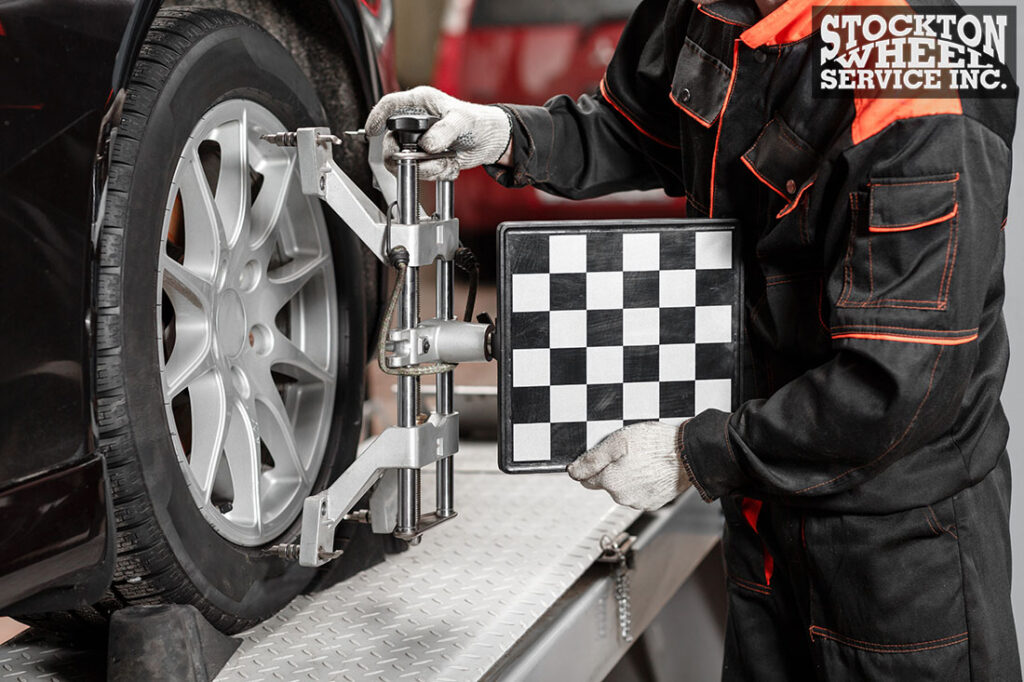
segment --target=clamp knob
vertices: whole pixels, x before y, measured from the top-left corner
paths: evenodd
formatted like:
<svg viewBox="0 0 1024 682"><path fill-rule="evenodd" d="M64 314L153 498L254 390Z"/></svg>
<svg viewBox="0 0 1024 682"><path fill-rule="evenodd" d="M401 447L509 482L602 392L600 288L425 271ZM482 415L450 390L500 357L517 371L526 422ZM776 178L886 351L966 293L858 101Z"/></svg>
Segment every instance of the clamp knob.
<svg viewBox="0 0 1024 682"><path fill-rule="evenodd" d="M438 117L426 114L403 114L390 117L387 122L387 128L394 133L397 141L403 151L417 151L419 140L430 127L439 121Z"/></svg>

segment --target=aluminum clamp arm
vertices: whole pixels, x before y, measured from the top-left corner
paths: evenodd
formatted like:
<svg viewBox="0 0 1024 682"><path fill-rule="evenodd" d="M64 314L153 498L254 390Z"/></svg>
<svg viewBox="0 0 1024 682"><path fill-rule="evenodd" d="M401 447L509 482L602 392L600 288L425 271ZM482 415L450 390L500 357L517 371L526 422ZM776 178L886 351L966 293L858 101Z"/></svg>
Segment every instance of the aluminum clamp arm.
<svg viewBox="0 0 1024 682"><path fill-rule="evenodd" d="M326 128L299 128L295 134L301 187L304 194L321 198L338 215L381 262L387 263L390 247L404 246L410 254L410 265L414 267L430 265L438 258L450 260L459 246L457 220L425 220L412 226L391 221L378 207L334 161L332 146L340 141ZM383 160L382 136L370 138L370 165L376 183L389 207L395 202L397 194L397 182L394 176L386 170Z"/></svg>
<svg viewBox="0 0 1024 682"><path fill-rule="evenodd" d="M334 558L334 534L337 525L387 469L421 469L457 452L459 416L455 413L448 415L433 414L425 423L412 427L390 427L368 445L355 460L328 489L306 499L303 509L299 563L305 566L319 566Z"/></svg>

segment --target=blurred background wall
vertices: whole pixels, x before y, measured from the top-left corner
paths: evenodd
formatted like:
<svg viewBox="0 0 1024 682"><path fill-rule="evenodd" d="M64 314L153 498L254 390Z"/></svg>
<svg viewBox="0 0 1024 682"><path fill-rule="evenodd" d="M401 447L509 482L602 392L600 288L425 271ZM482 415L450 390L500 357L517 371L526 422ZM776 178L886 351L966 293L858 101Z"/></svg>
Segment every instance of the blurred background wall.
<svg viewBox="0 0 1024 682"><path fill-rule="evenodd" d="M395 13L396 65L399 82L404 89L431 82L435 55L443 11L447 0L395 0Z"/></svg>

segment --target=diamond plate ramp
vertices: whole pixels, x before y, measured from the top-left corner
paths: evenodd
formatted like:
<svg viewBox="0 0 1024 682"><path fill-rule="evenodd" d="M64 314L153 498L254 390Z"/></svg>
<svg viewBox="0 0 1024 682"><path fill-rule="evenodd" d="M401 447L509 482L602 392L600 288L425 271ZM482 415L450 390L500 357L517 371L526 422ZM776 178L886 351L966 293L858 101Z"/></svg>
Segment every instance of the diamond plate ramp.
<svg viewBox="0 0 1024 682"><path fill-rule="evenodd" d="M513 477L497 472L495 445L464 445L456 460L456 505L459 517L427 533L420 545L321 593L298 598L276 616L243 635L243 643L216 680L478 680L509 649L598 556L600 536L622 531L640 514L614 504L604 492L586 490L564 475ZM433 490L433 478L425 472L423 490Z"/></svg>
<svg viewBox="0 0 1024 682"><path fill-rule="evenodd" d="M563 474L510 476L497 472L495 444L464 444L456 460L456 506L459 516L427 533L419 545L318 594L299 597L270 620L242 635L243 642L216 680L476 680L485 674L592 563L599 553L600 536L621 532L640 514L614 504L604 492L586 490ZM34 681L39 680L83 681L104 679L105 653L65 647L44 641L22 641L0 646L0 680ZM433 491L433 476L424 471L423 492ZM425 494L422 508L431 509L434 502Z"/></svg>
<svg viewBox="0 0 1024 682"><path fill-rule="evenodd" d="M95 682L105 678L105 652L67 647L41 641L17 642L0 647L0 680L16 682L54 681L67 682Z"/></svg>

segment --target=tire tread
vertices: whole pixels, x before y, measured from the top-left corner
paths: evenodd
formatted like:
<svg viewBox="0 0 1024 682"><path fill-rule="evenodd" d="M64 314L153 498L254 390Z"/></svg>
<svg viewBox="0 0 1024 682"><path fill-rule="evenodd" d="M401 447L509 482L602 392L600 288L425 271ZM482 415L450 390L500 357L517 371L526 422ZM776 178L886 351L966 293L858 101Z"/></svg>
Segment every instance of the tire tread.
<svg viewBox="0 0 1024 682"><path fill-rule="evenodd" d="M98 239L96 301L96 409L99 437L96 449L105 457L114 510L116 559L113 580L101 601L72 611L37 615L23 619L31 624L57 630L80 629L104 623L112 612L127 606L173 602L194 605L212 625L229 634L252 627L271 613L258 617L242 617L223 610L200 592L163 534L143 478L142 460L128 410L123 342L126 331L122 305L126 254L125 230L129 229L130 201L138 151L146 136L150 116L168 80L178 64L196 43L219 29L244 28L266 33L261 26L246 17L219 8L162 8L153 21L138 54L126 92L122 116L110 153L105 214Z"/></svg>
<svg viewBox="0 0 1024 682"><path fill-rule="evenodd" d="M190 580L156 525L152 506L142 479L142 471L127 409L121 362L121 283L124 260L123 238L137 149L164 80L193 43L215 29L238 25L264 30L248 19L220 9L162 9L154 20L141 51L128 86L120 128L112 149L108 181L107 204L99 239L97 299L97 339L98 361L96 395L99 448L106 459L116 522L116 562L112 584L98 604L64 612L47 613L24 618L32 626L58 630L77 630L106 623L110 613L124 606L173 602L194 605L212 625L225 632L235 633L257 624L260 619L242 618L219 609L202 596Z"/></svg>

